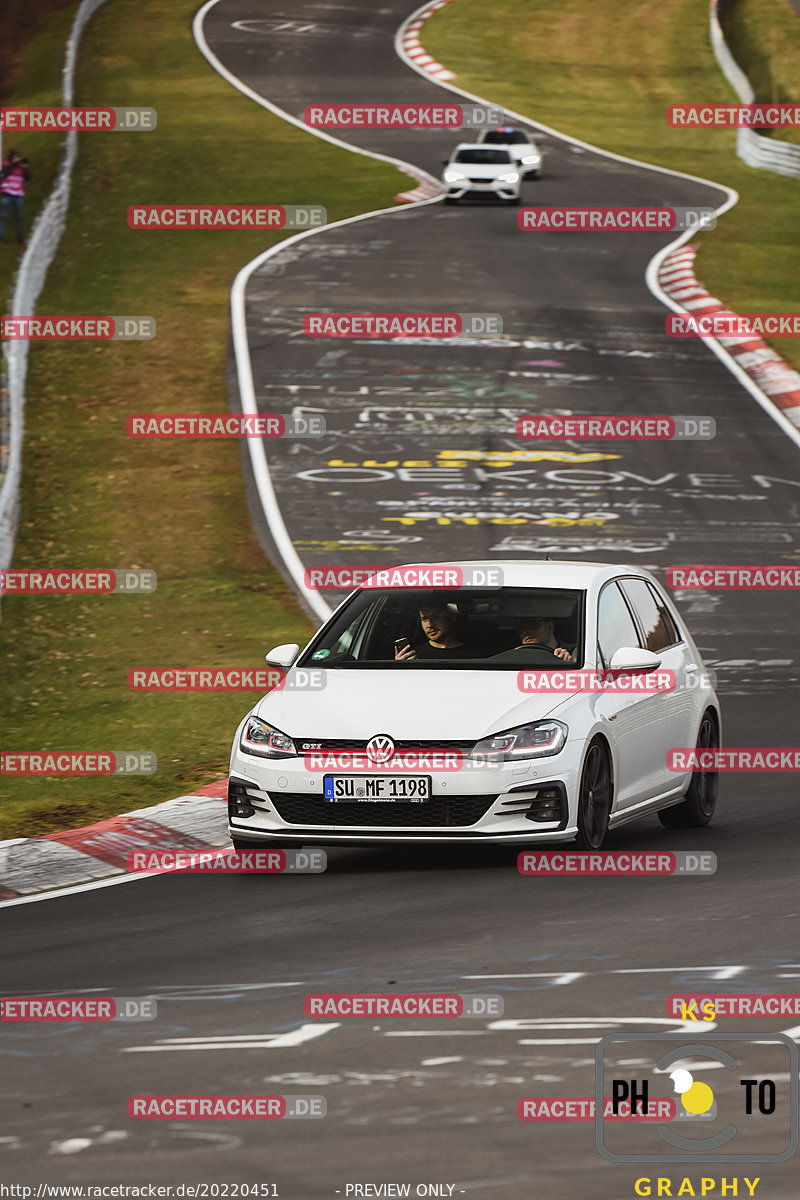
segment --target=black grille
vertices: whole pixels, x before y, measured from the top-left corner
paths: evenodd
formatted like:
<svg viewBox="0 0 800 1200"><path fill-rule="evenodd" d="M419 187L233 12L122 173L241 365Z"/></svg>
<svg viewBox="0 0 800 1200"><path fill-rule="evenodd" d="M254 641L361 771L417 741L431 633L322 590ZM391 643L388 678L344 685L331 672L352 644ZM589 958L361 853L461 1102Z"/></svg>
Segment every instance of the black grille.
<svg viewBox="0 0 800 1200"><path fill-rule="evenodd" d="M231 777L228 786L228 813L230 818L248 818L253 816L255 812L248 790L249 784Z"/></svg>
<svg viewBox="0 0 800 1200"><path fill-rule="evenodd" d="M331 803L319 797L295 793L283 793L278 796L271 792L271 801L279 816L287 823L312 826L417 827L463 827L472 825L482 818L496 800L496 796L464 796L434 797L424 803Z"/></svg>
<svg viewBox="0 0 800 1200"><path fill-rule="evenodd" d="M469 181L472 184L484 185L484 186L488 185L491 181L485 178L480 178L478 179L474 178L470 178Z"/></svg>

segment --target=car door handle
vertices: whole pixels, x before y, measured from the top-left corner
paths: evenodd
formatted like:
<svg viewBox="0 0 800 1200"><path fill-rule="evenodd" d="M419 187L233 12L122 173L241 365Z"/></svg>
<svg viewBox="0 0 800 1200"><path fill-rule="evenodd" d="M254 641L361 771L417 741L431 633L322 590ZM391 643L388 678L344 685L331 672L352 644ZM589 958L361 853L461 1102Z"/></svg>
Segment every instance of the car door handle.
<svg viewBox="0 0 800 1200"><path fill-rule="evenodd" d="M694 671L698 669L698 663L690 663L685 665L685 670L690 671Z"/></svg>

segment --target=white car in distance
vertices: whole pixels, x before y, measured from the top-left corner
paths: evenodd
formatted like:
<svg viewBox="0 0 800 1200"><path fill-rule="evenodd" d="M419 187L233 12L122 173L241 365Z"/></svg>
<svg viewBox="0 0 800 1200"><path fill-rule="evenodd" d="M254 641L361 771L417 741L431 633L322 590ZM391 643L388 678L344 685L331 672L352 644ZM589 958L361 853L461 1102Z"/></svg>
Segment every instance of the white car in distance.
<svg viewBox="0 0 800 1200"><path fill-rule="evenodd" d="M444 160L443 182L446 187L445 204L453 204L468 195L479 195L496 198L512 205L519 204L521 175L510 148L461 143L457 146L448 160Z"/></svg>
<svg viewBox="0 0 800 1200"><path fill-rule="evenodd" d="M298 645L276 647L265 658L288 672L283 687L264 696L242 720L233 739L229 786L229 829L235 848L296 844L384 845L388 843L523 844L576 840L583 849L599 849L609 830L654 812L668 829L707 825L716 804L718 776L713 770L691 771L691 750L713 750L720 745L720 706L697 648L675 607L652 574L634 567L596 563L504 560L490 565L501 570L502 587L457 587L441 593L363 586L347 596L300 654ZM587 688L574 681L578 670L624 672L629 681L654 675L675 684L666 690ZM431 620L455 632L447 655L434 650ZM316 669L326 684L316 691L305 688L301 679ZM673 771L668 764L671 748L689 752L676 765L687 770ZM548 636L529 642L528 628L537 622ZM462 579L486 564L457 563ZM459 758L440 769L443 750ZM417 657L398 658L409 645Z"/></svg>
<svg viewBox="0 0 800 1200"><path fill-rule="evenodd" d="M506 126L500 128L482 130L478 137L478 142L486 146L502 146L509 149L523 177L540 178L542 168L542 152L534 136L525 130Z"/></svg>

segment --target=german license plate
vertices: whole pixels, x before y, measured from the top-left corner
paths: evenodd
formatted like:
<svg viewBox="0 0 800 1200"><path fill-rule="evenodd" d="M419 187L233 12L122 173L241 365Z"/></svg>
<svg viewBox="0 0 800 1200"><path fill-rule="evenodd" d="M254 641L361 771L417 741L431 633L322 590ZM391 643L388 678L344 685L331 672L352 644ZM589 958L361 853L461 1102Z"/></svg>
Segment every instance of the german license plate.
<svg viewBox="0 0 800 1200"><path fill-rule="evenodd" d="M324 787L324 797L328 802L371 803L393 803L398 802L417 803L429 800L431 795L431 776L383 776L325 775L323 779Z"/></svg>

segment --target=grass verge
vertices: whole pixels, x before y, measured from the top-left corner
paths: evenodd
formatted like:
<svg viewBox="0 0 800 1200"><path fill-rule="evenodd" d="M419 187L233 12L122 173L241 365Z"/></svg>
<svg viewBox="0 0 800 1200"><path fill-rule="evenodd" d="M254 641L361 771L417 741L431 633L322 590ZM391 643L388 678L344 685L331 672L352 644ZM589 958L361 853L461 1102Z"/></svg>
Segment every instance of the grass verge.
<svg viewBox="0 0 800 1200"><path fill-rule="evenodd" d="M54 106L61 103L61 77L65 45L78 3L45 17L41 32L25 45L20 56L19 85L4 101L4 105ZM57 133L3 131L3 158L12 146L29 158L31 178L27 185L24 206L25 232L27 236L38 213L52 188L60 160L64 136ZM4 243L0 243L0 307L4 313L9 311L8 301L23 249L16 244L13 217L10 213Z"/></svg>
<svg viewBox="0 0 800 1200"><path fill-rule="evenodd" d="M788 0L737 0L725 11L722 22L726 40L736 61L750 80L758 100L769 103L800 103L800 19ZM773 136L783 141L800 143L800 128L785 128L774 132Z"/></svg>
<svg viewBox="0 0 800 1200"><path fill-rule="evenodd" d="M735 131L670 129L664 113L669 104L701 101L729 103L736 100L716 63L708 38L707 0L535 0L497 0L487 21L484 0L459 0L436 13L422 30L425 50L458 74L456 85L602 148L651 163L691 173L736 188L741 202L719 220L717 229L698 236L697 276L709 290L738 312L796 310L800 257L797 234L800 181L747 167L735 154ZM800 346L795 338L766 338L786 361L800 369Z"/></svg>
<svg viewBox="0 0 800 1200"><path fill-rule="evenodd" d="M157 802L224 775L233 731L255 694L130 693L126 681L130 666L262 666L264 651L277 642L305 642L313 627L256 542L246 510L237 441L129 441L124 433L127 414L144 411L225 412L229 288L237 269L282 235L255 232L133 231L126 226L130 203L315 203L326 205L329 221L387 204L410 183L394 167L343 151L290 126L242 96L215 73L196 50L190 30L196 0L115 0L92 19L82 41L76 103L148 105L158 110L158 129L152 133L82 135L67 229L38 306L40 313L152 314L159 325L155 341L124 344L32 344L30 357L20 526L14 564L18 567L150 567L159 573L158 589L150 596L4 598L0 625L3 749L146 749L158 754L159 771L152 777L78 778L1 778L0 838L42 833ZM27 76L15 95L16 103L35 103ZM60 52L48 27L48 55L31 46L32 61Z"/></svg>

